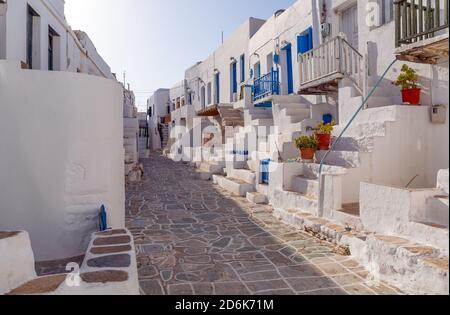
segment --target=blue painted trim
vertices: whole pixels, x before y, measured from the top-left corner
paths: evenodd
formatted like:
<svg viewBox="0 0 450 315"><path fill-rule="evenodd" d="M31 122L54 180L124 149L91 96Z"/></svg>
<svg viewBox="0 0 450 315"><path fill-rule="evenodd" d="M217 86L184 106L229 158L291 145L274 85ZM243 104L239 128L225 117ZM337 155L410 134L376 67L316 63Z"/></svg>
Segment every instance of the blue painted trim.
<svg viewBox="0 0 450 315"><path fill-rule="evenodd" d="M294 92L293 75L293 65L292 50L292 46L291 44L287 44L283 49L286 53L286 60L287 72L288 94L292 94Z"/></svg>
<svg viewBox="0 0 450 315"><path fill-rule="evenodd" d="M272 108L273 106L272 102L270 101L268 102L264 102L255 104L254 106L258 108Z"/></svg>

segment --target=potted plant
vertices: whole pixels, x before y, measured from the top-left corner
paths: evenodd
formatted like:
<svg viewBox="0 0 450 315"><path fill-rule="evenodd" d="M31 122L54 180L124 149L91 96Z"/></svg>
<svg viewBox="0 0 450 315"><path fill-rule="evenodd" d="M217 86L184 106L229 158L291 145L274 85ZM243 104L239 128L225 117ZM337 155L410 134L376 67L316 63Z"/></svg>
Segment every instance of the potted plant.
<svg viewBox="0 0 450 315"><path fill-rule="evenodd" d="M330 149L332 133L333 133L334 127L337 123L333 120L332 122L327 124L324 122L319 123L317 127L316 128L316 133L315 135L318 141L318 146L320 150L328 150Z"/></svg>
<svg viewBox="0 0 450 315"><path fill-rule="evenodd" d="M313 136L301 136L295 140L296 146L300 151L300 156L302 160L313 160L319 143L317 139Z"/></svg>
<svg viewBox="0 0 450 315"><path fill-rule="evenodd" d="M421 100L421 90L418 85L419 76L416 71L407 65L405 63L402 67L401 72L398 77L394 84L401 87L402 97L404 103L408 103L412 105L419 105Z"/></svg>

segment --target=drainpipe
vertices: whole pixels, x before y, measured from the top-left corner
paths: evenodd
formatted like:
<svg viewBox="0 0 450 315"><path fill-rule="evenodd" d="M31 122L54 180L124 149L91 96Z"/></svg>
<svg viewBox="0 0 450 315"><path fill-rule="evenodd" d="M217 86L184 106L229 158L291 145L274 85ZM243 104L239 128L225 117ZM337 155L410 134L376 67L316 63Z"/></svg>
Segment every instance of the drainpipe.
<svg viewBox="0 0 450 315"><path fill-rule="evenodd" d="M390 63L390 64L376 83L369 93L364 99L361 105L352 117L343 130L337 138L333 143L329 151L325 154L320 163L319 172L319 192L318 213L319 217L323 217L324 213L324 193L323 188L324 190L323 179L323 169L325 161L329 155L334 149L340 141L353 122L357 117L362 110L364 109L366 104L376 90L384 79L387 74L397 61L396 59Z"/></svg>

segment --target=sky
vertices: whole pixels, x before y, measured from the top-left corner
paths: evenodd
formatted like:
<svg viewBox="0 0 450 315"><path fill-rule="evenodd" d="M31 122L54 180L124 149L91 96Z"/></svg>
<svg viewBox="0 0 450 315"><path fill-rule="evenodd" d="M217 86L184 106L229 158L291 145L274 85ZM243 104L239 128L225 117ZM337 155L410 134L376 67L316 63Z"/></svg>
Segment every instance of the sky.
<svg viewBox="0 0 450 315"><path fill-rule="evenodd" d="M184 78L184 70L209 56L220 45L223 31L225 38L229 35L249 17L268 19L278 9L286 8L296 0L125 0L66 0L65 14L68 22L74 30L83 30L91 37L98 51L116 74L119 80L123 81L123 73L126 72L126 82L131 84L131 89L135 91L137 103L141 109L146 107L146 100L157 88L169 88Z"/></svg>

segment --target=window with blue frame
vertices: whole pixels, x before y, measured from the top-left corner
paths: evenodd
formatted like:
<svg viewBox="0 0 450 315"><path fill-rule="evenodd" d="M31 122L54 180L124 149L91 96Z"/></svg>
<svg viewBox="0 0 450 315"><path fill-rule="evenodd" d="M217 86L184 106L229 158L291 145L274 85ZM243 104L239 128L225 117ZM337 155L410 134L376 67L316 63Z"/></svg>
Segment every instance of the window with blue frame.
<svg viewBox="0 0 450 315"><path fill-rule="evenodd" d="M261 66L260 62L257 62L254 66L254 77L255 79L259 79L261 76Z"/></svg>
<svg viewBox="0 0 450 315"><path fill-rule="evenodd" d="M313 28L309 27L307 30L300 34L297 38L297 49L298 54L303 54L313 49Z"/></svg>
<svg viewBox="0 0 450 315"><path fill-rule="evenodd" d="M240 56L240 81L241 83L245 82L245 54L244 54Z"/></svg>

